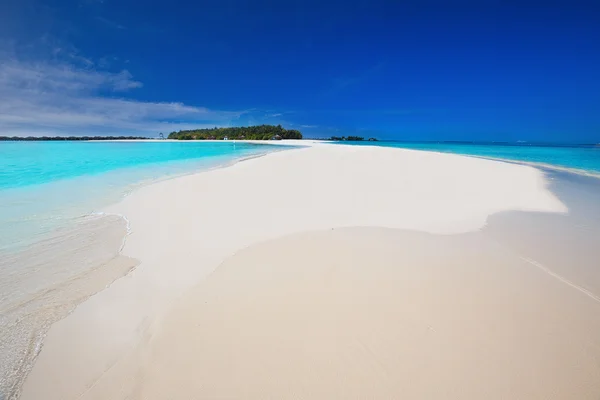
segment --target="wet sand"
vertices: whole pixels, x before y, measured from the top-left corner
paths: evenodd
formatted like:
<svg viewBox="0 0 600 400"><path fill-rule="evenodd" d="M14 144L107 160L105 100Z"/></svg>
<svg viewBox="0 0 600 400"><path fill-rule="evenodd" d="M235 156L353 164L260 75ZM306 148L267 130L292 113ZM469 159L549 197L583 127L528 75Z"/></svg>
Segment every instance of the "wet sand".
<svg viewBox="0 0 600 400"><path fill-rule="evenodd" d="M72 226L58 230L55 235L14 253L4 253L0 261L0 274L2 278L0 285L0 324L0 399L4 396L9 399L18 397L20 387L33 366L34 360L41 348L43 339L52 325L66 316L90 296L104 289L114 281L130 272L139 262L120 253L127 231L126 220L114 215L83 218Z"/></svg>
<svg viewBox="0 0 600 400"><path fill-rule="evenodd" d="M290 398L345 399L349 398L542 399L597 399L600 392L600 299L569 285L531 264L527 259L493 239L487 231L447 236L377 228L348 228L298 234L256 245L231 257L173 308L145 349L143 373L137 378L134 393L141 399L188 398L235 398L239 399Z"/></svg>

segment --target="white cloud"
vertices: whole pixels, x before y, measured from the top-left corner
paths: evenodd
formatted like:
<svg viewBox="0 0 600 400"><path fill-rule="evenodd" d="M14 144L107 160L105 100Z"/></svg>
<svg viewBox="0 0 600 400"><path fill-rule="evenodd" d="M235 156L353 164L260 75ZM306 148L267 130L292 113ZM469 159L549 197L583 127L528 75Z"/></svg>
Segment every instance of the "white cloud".
<svg viewBox="0 0 600 400"><path fill-rule="evenodd" d="M316 128L319 126L315 125L301 125L301 128Z"/></svg>
<svg viewBox="0 0 600 400"><path fill-rule="evenodd" d="M90 93L100 89L106 89L116 91L124 91L142 86L141 82L134 81L131 74L126 70L115 73L77 68L69 64L23 63L12 61L0 64L0 88L7 90L14 89L38 93L43 93L63 91L69 94L86 92Z"/></svg>
<svg viewBox="0 0 600 400"><path fill-rule="evenodd" d="M123 95L127 91L142 87L142 83L135 80L127 69L116 73L86 68L78 68L68 63L29 63L10 59L0 61L0 135L14 136L61 135L123 135L127 134L150 135L186 128L228 125L239 118L245 112L220 111L178 103L158 102L145 102L122 98L114 98L115 94ZM110 94L105 97L99 93Z"/></svg>

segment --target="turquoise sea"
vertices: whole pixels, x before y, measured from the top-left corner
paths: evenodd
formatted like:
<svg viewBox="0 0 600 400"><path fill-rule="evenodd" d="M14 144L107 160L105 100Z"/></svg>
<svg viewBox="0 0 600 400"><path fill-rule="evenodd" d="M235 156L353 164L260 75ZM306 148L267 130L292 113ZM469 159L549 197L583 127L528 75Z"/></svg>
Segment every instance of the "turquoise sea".
<svg viewBox="0 0 600 400"><path fill-rule="evenodd" d="M136 261L120 255L120 250L128 227L125 217L101 213L107 205L117 202L137 187L163 179L230 164L239 160L282 149L281 147L227 142L0 142L0 398L15 398L42 345L45 333L53 323L64 317L81 302L136 267Z"/></svg>
<svg viewBox="0 0 600 400"><path fill-rule="evenodd" d="M451 153L483 157L516 161L570 170L574 172L600 176L600 145L586 145L530 144L524 143L506 144L484 143L486 144L468 143L434 142L411 142L379 141L377 142L343 142L348 144L359 145L369 145Z"/></svg>
<svg viewBox="0 0 600 400"><path fill-rule="evenodd" d="M38 240L48 233L75 218L101 210L103 206L117 201L124 195L136 187L157 180L229 163L235 160L275 150L274 146L227 142L164 142L0 142L0 242L0 251L16 248ZM344 142L345 144L381 146L454 153L547 165L600 176L600 146L588 145L559 146L555 145L392 142L381 141L377 142Z"/></svg>
<svg viewBox="0 0 600 400"><path fill-rule="evenodd" d="M0 251L23 246L33 242L73 219L101 210L103 206L117 201L124 195L139 185L161 179L230 163L236 160L261 154L274 150L274 146L225 142L50 142L0 142L0 243Z"/></svg>
<svg viewBox="0 0 600 400"><path fill-rule="evenodd" d="M80 176L100 174L119 169L164 165L168 164L172 166L176 163L221 158L238 158L272 149L272 146L230 142L103 142L35 141L29 142L21 141L19 142L0 142L0 190L18 187L48 183Z"/></svg>

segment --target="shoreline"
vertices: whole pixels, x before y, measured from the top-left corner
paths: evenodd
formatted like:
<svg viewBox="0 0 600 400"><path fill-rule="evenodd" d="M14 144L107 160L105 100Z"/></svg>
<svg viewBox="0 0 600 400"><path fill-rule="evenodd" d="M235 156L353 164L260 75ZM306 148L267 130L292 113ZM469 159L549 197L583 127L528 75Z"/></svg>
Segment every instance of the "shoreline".
<svg viewBox="0 0 600 400"><path fill-rule="evenodd" d="M9 270L12 265L18 265L24 272L14 277L5 276L2 283L2 302L0 336L1 363L0 374L3 394L8 399L15 398L42 349L46 335L55 323L67 317L89 298L102 291L121 278L126 276L139 265L139 261L123 255L122 251L128 233L126 217L113 215L95 215L72 226L60 229L56 234L2 260L0 268ZM69 244L69 251L64 251L64 242Z"/></svg>
<svg viewBox="0 0 600 400"><path fill-rule="evenodd" d="M60 241L67 231L68 246L77 248L76 240L86 240L82 238L76 239L71 232L80 231L80 235L86 236L87 227L115 217L119 220L94 234L98 243L105 240L112 240L112 230L119 227L120 221L124 221L125 227L114 261L112 255L108 255L104 258L100 257L96 263L80 276L61 282L57 281L26 302L34 304L38 301L38 297L45 297L55 285L69 287L77 281L83 282L80 290L86 291L79 300L65 300L65 304L54 304L57 310L65 308L59 314L50 316L51 320L50 326L37 308L26 311L42 321L32 322L31 331L25 331L13 326L13 319L22 320L30 317L12 317L20 311L14 307L3 311L3 324L10 327L0 335L0 348L5 348L4 357L0 359L7 370L0 370L0 381L8 380L2 383L2 390L7 385L8 393L0 392L0 397L5 394L7 399L13 399L26 379L27 373L32 367L44 345L45 338L48 331L55 323L69 316L83 302L108 287L116 281L132 273L140 263L133 258L131 263L125 266L125 274L120 266L121 258L128 259L123 253L128 236L132 233L131 223L125 214L102 211L91 211L72 218L67 222L44 234L42 238L23 248L8 249L6 253L9 258L0 263L0 267L8 269L13 258L26 257L34 260L37 256L29 248L46 255L50 263L67 256L72 250L61 252ZM288 150L287 148L269 150L258 154L248 155L204 168L191 170L154 179L137 182L133 188L126 190L116 202L112 201L99 208L106 210L121 202L137 190L166 181L226 168L241 162L265 156L270 153ZM31 343L26 345L26 356L17 360L13 353L20 349L14 341L15 333L19 336L32 335ZM114 276L105 275L113 269L112 265L118 266ZM89 262L81 260L77 264L89 264ZM50 251L49 247L59 249ZM51 270L55 267L44 266ZM54 243L51 247L45 243ZM18 332L8 331L18 329ZM98 272L105 272L99 276ZM96 251L89 249L85 251Z"/></svg>
<svg viewBox="0 0 600 400"><path fill-rule="evenodd" d="M587 170L565 167L557 165L544 163L534 162L530 162L518 160L498 158L481 156L472 155L471 157L479 158L502 162L512 163L529 166L543 170L548 170L562 172L580 176L583 176L593 178L600 179L600 173L587 171Z"/></svg>
<svg viewBox="0 0 600 400"><path fill-rule="evenodd" d="M313 139L289 140L278 140L280 141L268 140L263 141L257 140L232 140L228 141L220 140L190 140L168 139L146 139L142 140L124 139L122 140L110 140L100 141L90 140L87 142L166 142L189 143L221 143L225 142L236 143L259 144L277 146L311 146L324 144L328 144L354 146L361 146L364 144L348 144L343 141L337 141ZM483 156L472 154L453 152L443 152L431 149L420 149L400 147L391 147L405 150L429 152L443 154L453 154L461 156L478 158L496 161L513 163L540 168L544 168L586 176L592 177L600 179L600 172L598 172L552 164L514 159ZM387 147L374 144L369 144L369 146L378 147Z"/></svg>
<svg viewBox="0 0 600 400"><path fill-rule="evenodd" d="M156 196L148 193L167 193L180 191L194 182L208 181L220 184L214 188L221 191L223 185L227 185L223 180L224 177L228 177L226 180L234 179L237 183L246 189L248 182L244 182L244 178L237 178L241 171L255 170L256 165L274 165L275 159L281 160L277 162L280 168L285 160L294 159L303 160L309 154L315 154L310 157L323 157L318 155L322 153L325 158L320 158L322 163L331 157L343 157L338 160L343 162L344 158L348 157L352 158L357 156L362 157L366 156L370 158L370 154L379 154L385 158L385 163L397 163L396 156L403 153L403 158L407 157L415 162L420 162L424 166L428 165L427 161L422 160L424 157L432 161L438 162L443 159L445 163L450 163L449 165L454 163L463 164L484 166L486 170L490 167L490 170L502 169L506 169L507 172L515 168L521 172L528 171L526 175L533 177L538 176L534 179L542 179L540 172L529 167L514 166L508 167L498 167L494 161L478 161L474 158L464 157L453 157L457 154L447 154L440 156L435 153L418 151L416 152L403 152L397 150L404 150L406 149L370 150L363 150L348 146L327 146L307 147L288 152L278 152L266 154L267 156L241 163L237 163L232 166L211 171L208 173L204 172L185 176L167 180L140 188L115 206L115 209L123 208L122 213L132 220L132 233L127 238L127 243L122 254L132 257L140 259L141 263L139 267L124 278L116 281L110 288L99 293L80 305L76 311L68 317L55 324L49 333L47 344L49 348L45 346L32 373L26 382L25 389L30 391L37 387L45 387L43 383L47 379L52 379L52 373L42 364L46 364L56 357L64 358L58 355L64 351L59 349L62 347L60 337L69 336L68 332L74 329L80 329L84 326L98 326L99 322L102 326L123 326L124 320L120 317L116 320L113 319L119 315L117 309L122 308L122 304L117 305L114 301L119 297L110 296L110 292L119 292L125 294L124 290L128 292L127 297L129 298L128 302L132 301L134 297L139 297L139 301L134 301L135 304L123 315L125 315L131 312L135 315L147 316L154 315L149 319L154 322L142 329L142 333L153 329L152 327L160 319L159 316L166 311L173 300L179 296L178 293L184 293L187 289L192 286L190 283L199 282L208 271L202 272L198 275L198 271L194 272L188 268L180 271L181 277L170 276L165 280L164 272L160 272L160 265L165 262L164 256L160 256L161 249L165 251L164 246L165 245L146 243L140 248L145 239L140 241L138 237L140 234L154 236L158 237L160 243L160 237L168 238L165 234L170 235L162 230L155 233L151 233L152 229L148 230L142 225L153 222L146 217L139 219L142 214L146 215L146 210L139 210L141 203L131 208L126 203L133 204L137 202L136 198L145 198L149 199ZM85 328L85 332L80 332L82 342L81 345L87 348L106 348L106 355L111 358L117 356L125 351L125 355L129 353L129 349L136 348L136 344L140 339L135 332L140 330L139 326L132 332L127 334L116 343L109 340L104 344L89 342L86 340L96 340L100 339L95 332ZM426 227L438 218L452 213L443 212L437 214L433 219L429 218L431 222L423 224L423 221L417 222L427 231L432 229L435 230L440 228ZM225 209L230 209L234 210L233 215L226 217L235 220L243 217L228 205L221 203L215 211ZM462 228L458 231L470 230L477 226L483 226L485 219L470 222ZM204 259L208 262L207 267L213 269L219 263L218 258L209 255L205 255ZM166 249L167 257L172 260L180 259L179 263L185 262L181 254L175 254ZM261 167L261 174L266 174L274 178L278 174L269 167L265 168ZM388 219L385 213L376 213L372 216L379 214L385 219L375 222L379 217L371 222L375 225L387 225L384 221ZM117 315L109 316L98 314L101 309L109 310L114 307L117 307L114 311ZM230 254L240 248L238 244L231 246L224 246L225 253L221 254ZM242 239L251 232L244 233L244 228L241 233L241 239L247 244L240 247L244 247L254 242L247 242L248 239ZM46 374L51 373L46 379L36 373L36 369L43 371L46 370ZM288 232L293 233L299 229L288 226L282 233ZM353 221L349 221L341 226L352 226L349 222L360 225L364 225L358 220ZM281 233L271 232L265 239L278 237ZM185 235L186 228L180 225L178 236ZM152 206L147 210L155 215L151 218L163 218L159 215L157 216L154 211L149 211L155 207ZM215 249L222 247L224 243L220 242L214 242ZM303 171L298 171L294 168L290 170L286 168L289 174L293 175L292 170L297 174ZM117 362L126 369L126 364L132 360ZM95 368L92 366L87 373L91 373L91 376L95 375ZM331 185L332 181L325 180L323 188ZM267 189L254 188L253 190L259 192L273 190ZM375 187L379 190L386 189L378 182ZM139 303L145 300L152 305L147 306ZM78 348L79 344L70 342L69 346L76 346L73 348ZM551 206L548 210L558 207L556 210L560 210L558 204ZM340 226L339 222L335 223L332 221L325 225L333 223L333 226ZM206 221L204 223L210 225L213 229L217 226ZM432 176L435 176L439 173L431 169ZM390 208L386 204L385 210L395 209L397 207ZM88 378L81 377L81 382L86 382ZM87 361L93 365L96 361L92 359ZM533 195L532 188L527 188L525 192L530 191ZM376 198L382 198L378 195L371 200L365 199L370 202ZM71 360L66 363L69 365L77 360ZM147 251L147 255L137 254L141 252ZM62 378L57 376L53 376L60 382ZM457 222L453 216L449 222L454 220L453 224ZM376 178L368 173L369 179ZM418 180L411 184L420 185ZM488 213L497 211L488 210L483 212ZM286 181L294 177L286 176ZM300 219L294 218L297 222L301 222L302 218ZM28 398L25 394L33 392L24 392L24 398ZM210 214L203 213L206 219ZM188 207L182 205L182 211ZM263 205L261 213L266 211ZM80 371L75 375L80 375L84 371ZM160 292L166 290L165 294L161 295ZM237 191L233 185L231 190ZM536 190L544 190L541 186ZM157 287L157 279L161 280ZM147 317L143 317L141 322L144 326L143 320ZM353 173L359 173L360 168ZM116 210L106 210L113 213ZM38 382L32 383L28 386L27 382ZM73 384L73 390L78 384ZM310 207L316 212L317 208ZM414 222L420 221L417 217ZM305 160L301 162L306 166ZM347 169L351 166L345 164ZM376 179L383 184L384 181ZM470 166L464 172L470 170ZM250 174L255 176L257 172ZM279 186L285 182L282 180ZM284 218L290 218L290 214ZM180 194L185 198L187 195ZM309 219L315 220L314 216ZM206 205L208 209L212 206ZM314 175L315 179L319 175ZM341 194L343 199L345 194ZM324 207L326 211L329 207ZM143 211L140 215L138 211ZM139 214L133 216L129 214ZM194 216L192 212L189 216ZM300 232L304 229L300 227ZM213 268L208 266L213 264ZM130 289L125 289L128 285ZM327 164L318 164L324 166ZM304 181L306 184L310 181ZM480 181L481 184L486 181ZM184 221L182 219L178 224ZM347 183L351 184L352 180ZM465 188L470 187L468 184ZM452 203L457 205L460 203ZM222 212L218 211L218 215ZM100 319L104 321L100 323ZM125 343L121 342L125 339ZM323 181L320 178L319 182ZM420 215L421 219L424 216ZM137 283L132 282L137 280ZM137 323L132 324L137 326ZM449 233L454 230L451 229ZM344 148L348 150L342 150ZM141 250L142 248L147 250ZM225 250L227 248L231 250ZM65 382L64 384L69 385Z"/></svg>
<svg viewBox="0 0 600 400"><path fill-rule="evenodd" d="M577 175L600 179L600 172L591 171L583 169L572 168L554 164L521 160L517 159L503 158L455 152L446 152L430 149L422 149L399 147L393 147L379 146L382 147L413 151L428 152L439 154L448 154L494 161L503 162L527 166L529 166L543 170L545 169L569 173ZM362 146L360 145L352 145L339 142L316 141L316 142L327 143L350 146ZM367 146L379 147L377 144L371 144Z"/></svg>
<svg viewBox="0 0 600 400"><path fill-rule="evenodd" d="M111 199L100 204L94 204L88 211L84 211L80 214L69 215L67 219L74 220L83 219L105 214L104 210L120 202L132 193L141 188L150 185L156 184L166 180L175 179L186 176L209 171L216 169L228 167L236 163L254 158L263 156L271 152L282 151L286 149L277 149L226 160L219 160L216 164L198 165L194 164L200 161L204 162L204 159L178 160L173 162L161 163L148 166L138 166L122 168L117 170L112 170L96 174L78 176L45 183L28 186L17 187L6 189L9 191L18 191L27 190L32 187L39 186L46 188L57 184L64 185L87 178L97 178L107 174L113 174L117 176L139 168L151 170L154 167L163 167L167 164L182 163L194 163L193 167L173 173L169 172L156 177L144 177L122 185L123 187L117 199ZM52 236L52 231L46 231L43 236L40 236L40 241ZM52 229L54 230L63 228L67 225L60 225ZM27 246L35 242L26 242Z"/></svg>

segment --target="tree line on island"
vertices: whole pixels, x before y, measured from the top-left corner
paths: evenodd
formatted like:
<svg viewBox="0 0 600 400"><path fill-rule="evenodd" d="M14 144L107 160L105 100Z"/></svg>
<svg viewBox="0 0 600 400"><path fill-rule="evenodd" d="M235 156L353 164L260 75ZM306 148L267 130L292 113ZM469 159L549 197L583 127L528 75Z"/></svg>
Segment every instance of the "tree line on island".
<svg viewBox="0 0 600 400"><path fill-rule="evenodd" d="M378 139L373 137L366 139L364 137L356 136L332 136L328 138L315 138L312 140L333 141L378 141Z"/></svg>
<svg viewBox="0 0 600 400"><path fill-rule="evenodd" d="M348 137L343 136L341 137L333 136L328 140L335 141L365 141L364 137L356 136L346 136ZM367 141L377 141L377 139L372 137L367 139Z"/></svg>
<svg viewBox="0 0 600 400"><path fill-rule="evenodd" d="M167 139L178 140L274 140L293 139L298 140L303 139L302 133L297 130L284 129L281 125L257 125L259 126L237 127L231 127L185 130L170 133ZM147 140L152 138L137 136L57 136L53 137L45 136L14 137L4 136L0 136L0 141L93 141L116 140ZM333 136L329 138L315 139L313 140L341 141L364 141L365 137L355 136ZM377 141L377 138L368 138L367 141ZM160 133L158 138L163 139L164 135Z"/></svg>
<svg viewBox="0 0 600 400"><path fill-rule="evenodd" d="M260 126L214 128L190 130L181 130L177 132L171 132L168 136L169 139L185 140L265 140L302 139L302 135L300 131L296 130L289 130L285 129L280 125L258 125Z"/></svg>
<svg viewBox="0 0 600 400"><path fill-rule="evenodd" d="M148 140L148 137L128 136L61 136L55 136L51 137L47 136L31 136L25 137L11 136L13 137L5 136L0 136L0 141L87 141L96 140L100 141L113 140Z"/></svg>

